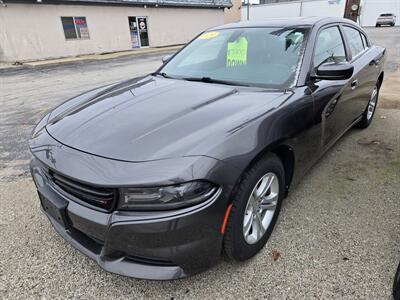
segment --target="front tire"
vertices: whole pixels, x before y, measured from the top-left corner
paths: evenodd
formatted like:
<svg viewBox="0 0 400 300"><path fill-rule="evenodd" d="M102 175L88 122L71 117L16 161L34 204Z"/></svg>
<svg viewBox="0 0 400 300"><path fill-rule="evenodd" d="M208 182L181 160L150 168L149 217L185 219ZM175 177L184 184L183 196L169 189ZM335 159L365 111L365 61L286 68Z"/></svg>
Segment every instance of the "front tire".
<svg viewBox="0 0 400 300"><path fill-rule="evenodd" d="M372 93L367 107L364 112L362 116L362 118L356 125L357 128L363 129L369 127L369 126L372 122L376 109L378 102L380 85L378 81L374 88Z"/></svg>
<svg viewBox="0 0 400 300"><path fill-rule="evenodd" d="M395 277L393 287L393 294L394 300L400 300L400 264L399 264Z"/></svg>
<svg viewBox="0 0 400 300"><path fill-rule="evenodd" d="M254 256L264 247L272 232L279 214L284 194L285 178L284 168L280 159L274 154L268 154L253 165L249 170L245 172L234 197L224 237L224 248L225 252L229 258L239 261L244 261Z"/></svg>

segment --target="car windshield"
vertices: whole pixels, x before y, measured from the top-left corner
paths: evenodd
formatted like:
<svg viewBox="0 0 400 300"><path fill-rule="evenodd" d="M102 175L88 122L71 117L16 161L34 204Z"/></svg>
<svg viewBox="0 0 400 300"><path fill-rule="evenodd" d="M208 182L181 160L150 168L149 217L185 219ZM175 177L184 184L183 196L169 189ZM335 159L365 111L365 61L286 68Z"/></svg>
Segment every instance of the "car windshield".
<svg viewBox="0 0 400 300"><path fill-rule="evenodd" d="M292 86L295 80L305 44L308 28L240 28L209 31L200 35L168 62L159 72L166 77L222 83L283 89Z"/></svg>
<svg viewBox="0 0 400 300"><path fill-rule="evenodd" d="M394 15L390 14L382 14L379 16L384 17L391 17Z"/></svg>

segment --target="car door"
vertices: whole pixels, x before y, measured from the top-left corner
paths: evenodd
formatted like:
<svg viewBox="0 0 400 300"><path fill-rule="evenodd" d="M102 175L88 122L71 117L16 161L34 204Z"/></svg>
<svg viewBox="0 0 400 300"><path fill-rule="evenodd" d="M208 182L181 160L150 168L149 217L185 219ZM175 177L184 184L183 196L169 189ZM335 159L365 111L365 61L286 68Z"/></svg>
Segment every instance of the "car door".
<svg viewBox="0 0 400 300"><path fill-rule="evenodd" d="M353 74L353 78L346 80L316 80L310 83L310 88L313 92L315 112L315 122L321 124L321 146L323 150L336 140L349 126L356 117L354 111L350 108L354 105L351 103L355 83L355 78L358 74ZM315 73L315 69L325 63L346 63L351 59L346 46L342 31L339 24L330 24L320 29L316 39L312 61L312 68L311 73Z"/></svg>
<svg viewBox="0 0 400 300"><path fill-rule="evenodd" d="M366 73L367 88L366 91L368 100L370 98L372 93L377 83L378 79L382 72L385 60L385 55L386 49L372 45L365 34L366 33L360 32L363 40L364 46L367 50L363 58L364 64L368 64L367 68L368 70Z"/></svg>
<svg viewBox="0 0 400 300"><path fill-rule="evenodd" d="M355 118L359 117L365 110L368 104L376 83L378 76L377 62L375 59L375 55L366 43L365 36L355 27L346 24L342 26L346 43L351 57L350 63L354 66L354 73L352 81L352 91L351 96L348 101L349 101L348 109L353 114Z"/></svg>

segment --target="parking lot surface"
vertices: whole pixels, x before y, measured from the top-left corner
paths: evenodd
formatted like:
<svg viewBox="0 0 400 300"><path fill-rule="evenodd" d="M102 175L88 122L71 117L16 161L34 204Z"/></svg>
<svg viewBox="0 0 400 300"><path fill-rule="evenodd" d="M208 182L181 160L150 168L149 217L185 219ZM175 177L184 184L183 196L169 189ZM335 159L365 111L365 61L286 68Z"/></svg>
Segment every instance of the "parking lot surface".
<svg viewBox="0 0 400 300"><path fill-rule="evenodd" d="M42 68L8 70L0 73L0 299L35 298L75 298L90 299L123 298L142 299L146 298L171 299L263 298L274 299L389 299L395 270L400 259L400 99L400 32L399 28L373 28L368 30L373 41L388 48L385 82L381 92L380 105L371 127L365 130L350 130L319 162L290 193L284 204L277 226L265 248L252 260L242 263L223 261L211 270L193 277L175 281L163 282L137 280L105 272L92 261L71 247L57 235L40 209L34 185L28 175L28 139L33 126L46 111L76 94L103 84L145 74L154 70L160 63L162 53L97 62L87 62Z"/></svg>

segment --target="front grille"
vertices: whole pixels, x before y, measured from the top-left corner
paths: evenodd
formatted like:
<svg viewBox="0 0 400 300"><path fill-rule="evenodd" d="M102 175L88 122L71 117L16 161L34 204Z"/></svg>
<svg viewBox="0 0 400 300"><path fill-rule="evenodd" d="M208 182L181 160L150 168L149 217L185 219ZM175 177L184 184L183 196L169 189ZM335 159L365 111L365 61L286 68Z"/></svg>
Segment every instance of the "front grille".
<svg viewBox="0 0 400 300"><path fill-rule="evenodd" d="M66 193L68 198L74 201L81 202L85 204L99 208L105 211L110 211L113 209L118 197L118 190L114 188L110 188L100 187L82 183L78 181L68 178L62 175L51 170L48 170L46 175L47 175L54 185L54 187L63 193Z"/></svg>
<svg viewBox="0 0 400 300"><path fill-rule="evenodd" d="M127 260L132 262L141 264L157 266L177 266L177 265L170 261L157 259L150 258L139 256L133 256L131 255L126 257Z"/></svg>

